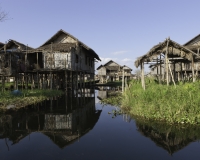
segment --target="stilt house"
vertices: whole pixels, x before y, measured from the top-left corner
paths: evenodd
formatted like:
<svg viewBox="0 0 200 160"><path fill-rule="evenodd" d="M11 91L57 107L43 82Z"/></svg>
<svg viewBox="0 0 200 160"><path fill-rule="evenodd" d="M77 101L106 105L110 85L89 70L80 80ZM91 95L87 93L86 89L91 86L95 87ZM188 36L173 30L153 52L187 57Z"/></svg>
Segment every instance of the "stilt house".
<svg viewBox="0 0 200 160"><path fill-rule="evenodd" d="M27 50L32 50L33 48L26 46L26 45L15 40L10 39L7 44L4 44L4 46L0 48L0 77L7 77L7 79L9 79L8 77L11 77L20 76L17 74L25 71L25 56L24 51Z"/></svg>
<svg viewBox="0 0 200 160"><path fill-rule="evenodd" d="M62 88L66 88L68 82L70 81L70 85L78 85L78 81L84 82L85 79L89 80L94 80L95 62L96 60L100 60L99 56L90 48L82 42L70 34L66 32L61 29L48 40L38 48L34 49L18 42L11 40L1 48L2 55L1 60L5 62L1 66L5 67L7 63L10 73L8 74L2 73L6 76L11 76L12 73L16 73L15 74L16 83L18 83L16 74L21 74L25 76L23 78L26 84L30 81L37 84L38 88L47 88L42 84L48 84L49 88L55 87ZM11 52L16 54L6 54ZM15 59L15 62L12 60Z"/></svg>
<svg viewBox="0 0 200 160"><path fill-rule="evenodd" d="M98 72L98 77L100 81L100 83L106 83L108 81L117 81L122 80L123 73L124 71L124 76L128 78L126 79L130 79L131 75L131 73L132 69L124 65L125 66L122 66L111 60L110 61L103 65L101 65L97 68Z"/></svg>
<svg viewBox="0 0 200 160"><path fill-rule="evenodd" d="M197 55L192 64L192 61L180 56L179 58L175 57L170 58L170 62L169 65L171 69L173 72L174 80L177 81L181 80L182 79L187 79L189 80L192 76L193 72L192 74L193 71L196 77L197 77L199 73L200 67L199 61L197 57ZM182 46L192 51L198 55L199 55L200 43L200 34L195 37L187 42ZM150 66L151 70L151 74L159 76L158 75L158 73L159 73L163 74L161 75L162 77L164 76L165 68L164 62L160 64L160 57L157 57L157 59L154 59L154 64L151 64ZM169 46L169 52L174 52L176 51L170 50L170 48ZM184 50L180 50L176 53L183 51Z"/></svg>
<svg viewBox="0 0 200 160"><path fill-rule="evenodd" d="M164 80L166 80L168 86L170 81L172 81L175 86L175 81L178 80L183 80L185 79L187 75L182 74L186 71L182 67L186 64L191 64L191 79L192 77L194 83L195 79L195 70L194 66L195 62L199 62L199 60L200 56L185 46L183 46L172 40L168 38L163 42L158 44L151 48L149 52L146 54L138 58L135 62L135 66L137 67L141 66L141 72L142 86L145 90L144 71L144 63L150 64L150 65L155 67L157 70L158 79L159 81ZM162 68L163 66L164 70Z"/></svg>

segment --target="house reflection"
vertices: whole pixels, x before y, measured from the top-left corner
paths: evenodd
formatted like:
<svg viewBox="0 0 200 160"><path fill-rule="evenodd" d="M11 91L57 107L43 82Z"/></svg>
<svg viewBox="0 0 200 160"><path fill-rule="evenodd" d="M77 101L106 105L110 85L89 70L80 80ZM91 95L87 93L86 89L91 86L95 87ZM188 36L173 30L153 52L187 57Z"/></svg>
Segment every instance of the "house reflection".
<svg viewBox="0 0 200 160"><path fill-rule="evenodd" d="M192 127L185 127L177 126L165 125L157 123L147 124L139 122L136 121L136 125L138 129L139 132L146 137L150 138L152 141L156 143L156 145L164 149L171 155L176 152L182 149L188 145L192 142L196 141L200 139L200 128Z"/></svg>
<svg viewBox="0 0 200 160"><path fill-rule="evenodd" d="M117 95L120 91L121 93L121 87L117 86L119 87L102 86L101 86L99 87L98 88L98 93L97 98L100 100L102 100L114 95L114 96Z"/></svg>
<svg viewBox="0 0 200 160"><path fill-rule="evenodd" d="M30 106L26 108L21 109L17 111L8 111L0 116L0 139L9 139L14 144L19 142L20 140L29 135L33 132L40 132L47 136L57 145L62 148L73 142L78 139L89 131L94 127L98 120L101 114L101 110L96 110L95 105L95 97L91 96L91 98L88 93L87 96L81 97L74 97L66 95L62 97L58 98L53 98L36 105L37 106Z"/></svg>

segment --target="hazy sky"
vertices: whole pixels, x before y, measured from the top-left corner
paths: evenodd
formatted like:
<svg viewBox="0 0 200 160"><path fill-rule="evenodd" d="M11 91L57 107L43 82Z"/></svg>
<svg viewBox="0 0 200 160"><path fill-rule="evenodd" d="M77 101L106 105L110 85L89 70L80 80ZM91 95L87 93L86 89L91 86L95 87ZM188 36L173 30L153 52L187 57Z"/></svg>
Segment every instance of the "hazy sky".
<svg viewBox="0 0 200 160"><path fill-rule="evenodd" d="M200 33L200 22L199 18L200 12L199 8L200 4L200 0L0 0L0 4L1 8L9 13L9 20L0 23L0 42L5 42L12 39L28 45L35 48L41 45L59 30L62 29L71 34L90 47L98 54L102 61L96 64L96 67L107 62L111 59L122 65L126 65L132 68L134 73L135 69L134 62L136 58L145 54L149 51L150 48L169 37L173 40L181 44L185 43Z"/></svg>

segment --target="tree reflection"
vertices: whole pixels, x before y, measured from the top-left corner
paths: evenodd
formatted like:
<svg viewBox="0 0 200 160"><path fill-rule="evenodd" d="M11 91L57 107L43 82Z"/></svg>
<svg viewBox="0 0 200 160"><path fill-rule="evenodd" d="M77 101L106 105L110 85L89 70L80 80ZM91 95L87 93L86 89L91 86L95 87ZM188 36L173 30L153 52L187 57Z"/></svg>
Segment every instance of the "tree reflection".
<svg viewBox="0 0 200 160"><path fill-rule="evenodd" d="M167 151L168 151L168 153L172 155L174 153L182 149L188 145L192 142L196 141L200 139L200 128L195 126L178 126L174 125L174 126L161 123L157 122L150 122L148 123L141 120L136 120L136 125L139 132L143 135L150 138L151 140L155 142L157 146L161 147Z"/></svg>

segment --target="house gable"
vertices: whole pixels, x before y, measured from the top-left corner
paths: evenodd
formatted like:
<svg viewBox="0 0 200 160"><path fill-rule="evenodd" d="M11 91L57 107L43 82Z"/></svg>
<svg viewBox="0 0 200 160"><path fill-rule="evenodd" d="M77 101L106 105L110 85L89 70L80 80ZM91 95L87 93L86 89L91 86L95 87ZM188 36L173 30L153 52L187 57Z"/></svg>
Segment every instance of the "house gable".
<svg viewBox="0 0 200 160"><path fill-rule="evenodd" d="M75 45L83 48L87 53L89 55L97 59L98 60L100 60L99 56L89 47L70 34L66 32L61 29L42 45L38 48L42 48L42 47L50 45L52 42L55 46L55 44L75 44Z"/></svg>
<svg viewBox="0 0 200 160"><path fill-rule="evenodd" d="M124 64L123 69L127 70L131 70L131 71L133 70L129 67L125 65Z"/></svg>
<svg viewBox="0 0 200 160"><path fill-rule="evenodd" d="M10 51L17 50L24 50L29 49L27 50L32 50L33 48L26 46L26 45L11 39L10 39L7 44L5 44L6 51L7 50L12 50ZM4 50L4 47L3 47L1 48L0 49L0 50Z"/></svg>
<svg viewBox="0 0 200 160"><path fill-rule="evenodd" d="M78 40L73 36L62 30L60 30L55 34L48 40L42 45L40 47L48 45L52 43L54 44L65 43L76 43Z"/></svg>
<svg viewBox="0 0 200 160"><path fill-rule="evenodd" d="M196 36L184 44L183 46L191 46L192 44L192 46L196 45L200 45L200 34Z"/></svg>
<svg viewBox="0 0 200 160"><path fill-rule="evenodd" d="M111 60L104 65L105 66L115 66L122 67L120 65L115 62Z"/></svg>

